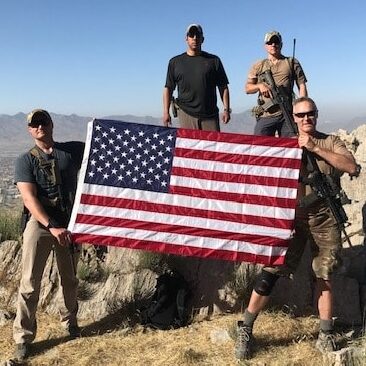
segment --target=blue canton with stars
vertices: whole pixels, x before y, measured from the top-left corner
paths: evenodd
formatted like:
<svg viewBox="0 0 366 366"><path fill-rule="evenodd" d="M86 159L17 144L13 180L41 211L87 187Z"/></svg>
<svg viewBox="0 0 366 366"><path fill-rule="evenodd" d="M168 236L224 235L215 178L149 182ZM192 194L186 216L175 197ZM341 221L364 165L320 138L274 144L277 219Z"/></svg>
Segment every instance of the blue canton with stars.
<svg viewBox="0 0 366 366"><path fill-rule="evenodd" d="M161 192L168 192L177 129L108 120L94 120L88 163L85 179L85 183Z"/></svg>

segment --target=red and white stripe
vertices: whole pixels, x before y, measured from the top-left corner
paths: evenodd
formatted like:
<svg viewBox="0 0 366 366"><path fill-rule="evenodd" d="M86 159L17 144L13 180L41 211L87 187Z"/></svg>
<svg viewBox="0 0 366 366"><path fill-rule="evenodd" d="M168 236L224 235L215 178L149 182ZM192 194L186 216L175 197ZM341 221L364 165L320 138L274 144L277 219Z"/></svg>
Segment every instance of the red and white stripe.
<svg viewBox="0 0 366 366"><path fill-rule="evenodd" d="M302 152L295 139L289 139L188 130L179 129L177 135L169 193L162 193L79 183L77 198L69 228L72 232L75 242L84 242L156 251L181 255L189 255L238 261L247 261L266 264L282 264L292 231L295 211L298 178Z"/></svg>

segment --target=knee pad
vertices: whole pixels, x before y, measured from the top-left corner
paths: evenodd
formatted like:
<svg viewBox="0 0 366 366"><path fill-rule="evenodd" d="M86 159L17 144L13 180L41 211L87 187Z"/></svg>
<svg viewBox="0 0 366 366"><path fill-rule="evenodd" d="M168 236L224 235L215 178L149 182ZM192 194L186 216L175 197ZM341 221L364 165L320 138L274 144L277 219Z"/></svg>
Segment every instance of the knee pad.
<svg viewBox="0 0 366 366"><path fill-rule="evenodd" d="M279 276L270 272L263 270L262 270L260 274L257 277L254 286L254 290L260 295L265 296L269 296L275 284L279 277Z"/></svg>

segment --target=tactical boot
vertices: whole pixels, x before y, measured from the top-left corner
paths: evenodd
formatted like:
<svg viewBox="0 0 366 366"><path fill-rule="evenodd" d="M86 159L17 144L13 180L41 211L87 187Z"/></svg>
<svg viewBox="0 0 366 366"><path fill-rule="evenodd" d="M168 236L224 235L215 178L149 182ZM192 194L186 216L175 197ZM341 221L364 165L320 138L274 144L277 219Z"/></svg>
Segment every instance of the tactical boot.
<svg viewBox="0 0 366 366"><path fill-rule="evenodd" d="M337 350L337 347L335 341L335 337L333 333L334 332L325 332L321 330L320 330L317 341L316 342L316 347L319 351L323 353L332 352Z"/></svg>
<svg viewBox="0 0 366 366"><path fill-rule="evenodd" d="M237 338L235 348L235 354L236 358L242 360L249 359L252 357L252 353L254 344L254 339L252 335L252 328L244 325L242 321L238 321L237 332Z"/></svg>
<svg viewBox="0 0 366 366"><path fill-rule="evenodd" d="M30 350L30 345L26 343L18 343L20 344L16 344L15 348L14 357L17 362L22 362L29 356Z"/></svg>
<svg viewBox="0 0 366 366"><path fill-rule="evenodd" d="M81 331L78 325L70 325L68 328L69 337L72 339L73 339L77 338L81 336Z"/></svg>

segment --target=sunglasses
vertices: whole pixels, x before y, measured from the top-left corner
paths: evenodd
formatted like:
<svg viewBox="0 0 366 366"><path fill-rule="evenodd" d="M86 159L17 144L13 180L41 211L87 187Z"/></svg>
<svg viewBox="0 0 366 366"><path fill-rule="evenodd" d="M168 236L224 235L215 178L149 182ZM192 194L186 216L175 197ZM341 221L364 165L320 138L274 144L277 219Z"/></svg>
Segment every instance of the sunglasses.
<svg viewBox="0 0 366 366"><path fill-rule="evenodd" d="M196 31L191 31L193 32L188 32L187 35L188 37L193 38L196 36L196 38L198 38L202 37L202 34Z"/></svg>
<svg viewBox="0 0 366 366"><path fill-rule="evenodd" d="M274 41L270 41L266 42L266 45L273 45L271 44L279 45L280 43L280 41L278 40L272 40Z"/></svg>
<svg viewBox="0 0 366 366"><path fill-rule="evenodd" d="M28 122L28 126L32 128L36 128L40 126L40 125L44 127L48 126L50 124L49 120L45 120L41 119L39 120L30 122L29 124Z"/></svg>
<svg viewBox="0 0 366 366"><path fill-rule="evenodd" d="M294 113L294 116L298 118L304 118L306 116L310 118L316 117L315 116L317 111L315 110L310 110L312 111L304 112Z"/></svg>

